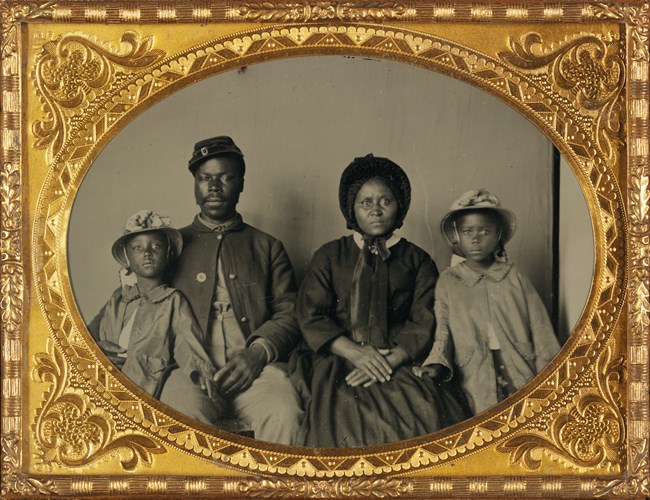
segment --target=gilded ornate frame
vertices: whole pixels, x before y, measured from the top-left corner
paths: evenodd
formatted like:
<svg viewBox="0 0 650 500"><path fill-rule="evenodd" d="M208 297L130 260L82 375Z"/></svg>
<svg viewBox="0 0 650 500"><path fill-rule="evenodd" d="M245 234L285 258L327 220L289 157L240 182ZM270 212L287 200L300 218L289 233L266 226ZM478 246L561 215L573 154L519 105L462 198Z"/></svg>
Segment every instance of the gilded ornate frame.
<svg viewBox="0 0 650 500"><path fill-rule="evenodd" d="M583 2L359 1L179 1L91 2L66 0L34 2L10 1L2 4L1 234L0 293L2 360L2 497L187 495L281 497L449 497L640 498L650 495L648 345L650 304L648 299L649 243L649 2ZM306 54L362 54L414 64L466 80L512 105L537 125L567 158L587 198L595 236L596 271L586 309L559 357L507 406L499 405L484 414L442 432L392 445L356 450L319 450L272 445L215 431L173 413L166 414L118 374L91 343L74 303L67 275L65 241L70 206L81 177L99 151L129 119L177 89L212 74L259 61Z"/></svg>

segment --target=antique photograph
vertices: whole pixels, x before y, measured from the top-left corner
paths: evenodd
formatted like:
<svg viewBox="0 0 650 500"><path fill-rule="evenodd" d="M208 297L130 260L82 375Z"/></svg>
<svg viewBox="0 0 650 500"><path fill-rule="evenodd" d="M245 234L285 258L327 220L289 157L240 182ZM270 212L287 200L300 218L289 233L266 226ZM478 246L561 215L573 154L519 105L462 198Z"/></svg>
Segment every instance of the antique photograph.
<svg viewBox="0 0 650 500"><path fill-rule="evenodd" d="M81 313L104 353L139 387L184 414L211 425L277 443L323 447L353 447L383 444L428 434L488 409L522 387L554 357L582 312L593 276L593 242L587 206L573 173L552 144L532 123L498 99L454 78L404 64L368 58L321 56L257 64L208 78L171 95L127 125L101 152L82 181L71 212L68 239L69 278ZM362 276L359 262L365 240L386 252L387 277L369 259L369 276ZM143 253L147 244L160 244L160 265L152 283L149 270L139 268L130 241ZM478 215L478 233L464 241L463 224L476 225L465 214ZM356 209L368 205L368 222ZM482 252L467 248L488 245Z"/></svg>
<svg viewBox="0 0 650 500"><path fill-rule="evenodd" d="M0 125L0 341L2 498L369 498L645 498L650 496L648 236L649 147L649 2L447 2L305 1L103 2L10 0L1 4Z"/></svg>

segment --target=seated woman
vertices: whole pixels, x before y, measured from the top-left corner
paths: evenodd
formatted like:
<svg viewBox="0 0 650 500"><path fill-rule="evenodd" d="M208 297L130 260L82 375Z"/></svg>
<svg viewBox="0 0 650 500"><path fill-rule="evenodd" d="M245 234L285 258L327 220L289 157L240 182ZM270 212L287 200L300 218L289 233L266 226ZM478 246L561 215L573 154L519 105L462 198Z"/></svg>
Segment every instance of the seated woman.
<svg viewBox="0 0 650 500"><path fill-rule="evenodd" d="M413 375L410 365L423 359L432 345L435 322L433 311L434 290L438 274L436 266L427 253L394 233L402 224L410 204L410 183L404 171L391 160L370 155L354 160L342 174L339 190L339 202L348 227L356 233L325 244L316 252L300 289L298 301L298 318L304 340L312 353L308 356L296 354L292 360L294 367L293 378L306 399L306 413L303 428L306 446L327 447L354 447L381 444L427 434L466 418L457 401L446 388L439 387L428 377L421 379Z"/></svg>

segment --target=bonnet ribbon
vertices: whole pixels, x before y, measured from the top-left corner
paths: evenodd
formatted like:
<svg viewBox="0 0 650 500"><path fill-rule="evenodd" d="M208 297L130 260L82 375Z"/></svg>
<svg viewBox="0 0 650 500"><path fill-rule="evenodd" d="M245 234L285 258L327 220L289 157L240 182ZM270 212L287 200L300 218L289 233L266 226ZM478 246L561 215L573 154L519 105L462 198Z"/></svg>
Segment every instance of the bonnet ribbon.
<svg viewBox="0 0 650 500"><path fill-rule="evenodd" d="M386 241L391 235L381 237L373 237L363 236L364 243L362 248L353 273L351 296L351 323L353 340L362 345L370 344L376 347L388 347L387 340L388 260L390 252L386 245Z"/></svg>

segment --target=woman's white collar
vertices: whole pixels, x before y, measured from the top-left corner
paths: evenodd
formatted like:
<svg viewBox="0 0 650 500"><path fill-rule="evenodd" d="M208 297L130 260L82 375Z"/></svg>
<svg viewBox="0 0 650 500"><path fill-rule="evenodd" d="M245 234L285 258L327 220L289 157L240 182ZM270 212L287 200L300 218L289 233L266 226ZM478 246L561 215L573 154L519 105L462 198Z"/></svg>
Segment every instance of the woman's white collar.
<svg viewBox="0 0 650 500"><path fill-rule="evenodd" d="M393 246L399 242L402 238L394 233L386 242L386 247L389 248ZM356 232L353 235L353 237L355 242L360 249L363 248L364 242L361 234Z"/></svg>

